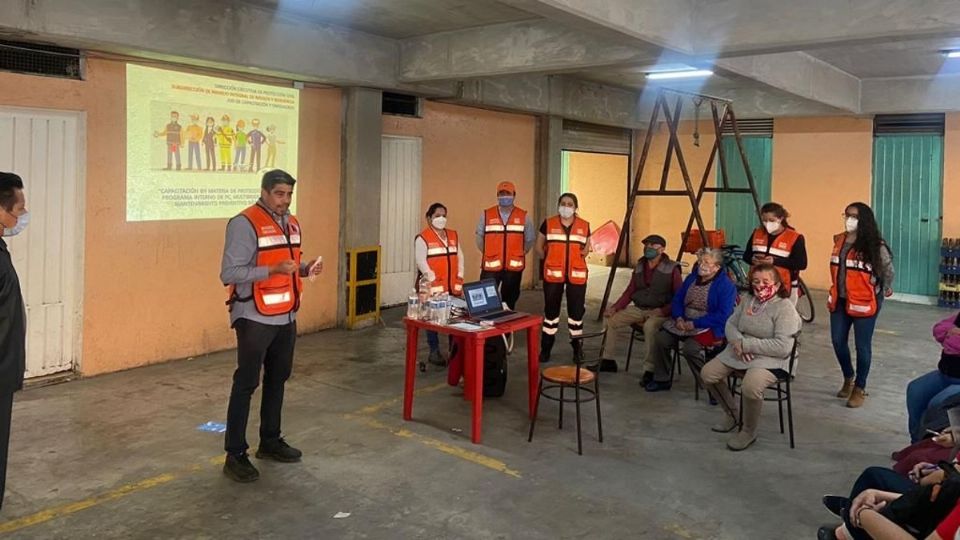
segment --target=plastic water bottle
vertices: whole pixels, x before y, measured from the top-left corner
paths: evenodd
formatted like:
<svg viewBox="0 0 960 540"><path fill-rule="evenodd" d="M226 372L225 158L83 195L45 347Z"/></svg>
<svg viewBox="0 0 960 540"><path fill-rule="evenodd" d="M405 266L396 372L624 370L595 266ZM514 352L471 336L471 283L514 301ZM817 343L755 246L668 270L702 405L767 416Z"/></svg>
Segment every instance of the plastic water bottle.
<svg viewBox="0 0 960 540"><path fill-rule="evenodd" d="M449 319L448 315L449 297L448 293L443 293L437 296L436 315L436 323L440 325L446 325Z"/></svg>
<svg viewBox="0 0 960 540"><path fill-rule="evenodd" d="M418 319L420 316L420 302L418 293L416 289L412 288L408 297L408 302L407 317L411 319Z"/></svg>
<svg viewBox="0 0 960 540"><path fill-rule="evenodd" d="M429 320L429 309L430 287L431 283L424 274L421 276L418 282L417 292L420 312L418 318L422 320Z"/></svg>

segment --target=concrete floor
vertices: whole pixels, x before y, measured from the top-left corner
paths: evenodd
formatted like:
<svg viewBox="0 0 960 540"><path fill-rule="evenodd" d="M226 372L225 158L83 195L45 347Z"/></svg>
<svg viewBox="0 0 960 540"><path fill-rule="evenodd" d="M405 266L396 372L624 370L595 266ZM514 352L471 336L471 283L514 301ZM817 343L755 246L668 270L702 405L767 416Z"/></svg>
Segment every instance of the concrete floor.
<svg viewBox="0 0 960 540"><path fill-rule="evenodd" d="M930 337L930 325L945 314L935 308L888 303L880 318L867 406L851 411L833 396L840 379L820 301L817 322L807 326L795 397L797 448L792 451L778 430L775 406L764 410L760 440L746 452L732 453L723 446L726 436L708 430L720 412L694 398L689 373L668 393L648 394L639 390L636 373L619 373L603 378L604 444L596 442L594 418L586 416L584 456L577 456L573 426L556 430L556 406L542 406L536 438L527 444L524 355L513 354L506 397L485 401L483 445L469 443L469 406L439 371L419 375L413 423L401 420L403 337L399 309L385 312L386 326L355 332L334 330L300 338L294 376L287 385L285 437L305 452L302 464L259 463L261 481L250 485L236 485L220 473L222 435L198 431L198 424L223 421L235 356L228 352L22 392L16 399L7 493L0 529L17 538L510 538L813 539L817 525L830 520L818 501L823 492L844 492L862 467L887 464L889 453L906 443L904 389L908 379L934 368L939 351ZM604 282L601 272L593 272L589 317L595 317ZM519 309L537 311L542 302L539 292L526 292ZM249 430L256 445L256 413Z"/></svg>

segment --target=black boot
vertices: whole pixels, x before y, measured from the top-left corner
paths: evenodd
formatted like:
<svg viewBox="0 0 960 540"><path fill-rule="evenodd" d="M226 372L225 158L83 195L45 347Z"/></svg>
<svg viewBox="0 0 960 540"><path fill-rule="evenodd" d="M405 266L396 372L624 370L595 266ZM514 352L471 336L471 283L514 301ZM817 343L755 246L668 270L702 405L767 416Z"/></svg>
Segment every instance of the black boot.
<svg viewBox="0 0 960 540"><path fill-rule="evenodd" d="M573 359L575 364L579 364L583 363L584 357L582 339L571 339L571 344L573 351Z"/></svg>
<svg viewBox="0 0 960 540"><path fill-rule="evenodd" d="M541 364L550 362L551 358L551 353L555 340L555 336L541 333L541 338L539 360Z"/></svg>

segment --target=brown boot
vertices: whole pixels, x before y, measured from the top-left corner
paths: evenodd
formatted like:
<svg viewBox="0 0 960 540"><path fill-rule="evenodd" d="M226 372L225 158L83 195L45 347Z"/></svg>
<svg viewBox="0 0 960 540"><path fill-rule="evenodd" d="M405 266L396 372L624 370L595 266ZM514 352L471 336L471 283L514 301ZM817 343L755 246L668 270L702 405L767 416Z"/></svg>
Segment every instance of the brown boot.
<svg viewBox="0 0 960 540"><path fill-rule="evenodd" d="M847 399L851 397L851 393L854 387L855 378L845 378L843 384L841 388L836 395L838 398Z"/></svg>
<svg viewBox="0 0 960 540"><path fill-rule="evenodd" d="M859 387L854 387L847 402L846 406L850 408L858 408L863 406L865 399L866 394L864 389Z"/></svg>
<svg viewBox="0 0 960 540"><path fill-rule="evenodd" d="M757 432L763 400L745 399L743 407L743 423L740 431L727 441L727 447L732 451L740 451L744 450L753 444L757 438Z"/></svg>

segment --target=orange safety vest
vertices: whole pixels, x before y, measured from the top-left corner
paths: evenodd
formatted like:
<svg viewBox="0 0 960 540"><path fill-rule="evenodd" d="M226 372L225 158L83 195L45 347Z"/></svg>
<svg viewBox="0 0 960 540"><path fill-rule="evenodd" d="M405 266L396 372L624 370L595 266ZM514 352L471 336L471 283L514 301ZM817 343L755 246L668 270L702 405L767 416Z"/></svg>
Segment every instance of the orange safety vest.
<svg viewBox="0 0 960 540"><path fill-rule="evenodd" d="M839 255L846 239L846 234L839 234L834 237L835 242L831 257L831 269L832 283L828 298L828 307L830 312L834 312L837 306L838 294L837 278L840 264L844 264L846 269L846 311L849 316L863 318L875 315L878 309L878 305L872 265L859 259L859 254L851 248L848 252L845 262L840 260Z"/></svg>
<svg viewBox="0 0 960 540"><path fill-rule="evenodd" d="M577 285L586 284L588 276L588 268L585 258L587 243L590 232L589 223L578 216L574 216L574 221L568 232L564 227L559 215L546 219L546 252L543 265L544 269L544 281L551 283L560 283L567 282Z"/></svg>
<svg viewBox="0 0 960 540"><path fill-rule="evenodd" d="M788 258L791 255L793 248L800 236L794 229L786 228L777 236L772 244L768 244L770 237L765 228L760 227L754 230L751 242L751 247L753 252L767 254L776 257ZM774 265L781 277L783 286L788 292L796 285L796 281L792 275L789 269Z"/></svg>
<svg viewBox="0 0 960 540"><path fill-rule="evenodd" d="M290 259L297 263L298 269L301 262L301 230L297 219L290 215L287 234L264 207L256 204L240 213L253 225L257 238L256 266L271 266ZM265 280L253 283L252 296L243 298L238 296L234 284L228 287L229 298L227 303L254 301L258 312L265 316L283 315L298 310L303 287L299 271L291 274L272 274Z"/></svg>
<svg viewBox="0 0 960 540"><path fill-rule="evenodd" d="M485 210L484 241L484 250L483 271L498 272L504 270L520 272L525 268L524 232L526 221L526 212L519 208L514 207L506 223L503 222L498 205Z"/></svg>
<svg viewBox="0 0 960 540"><path fill-rule="evenodd" d="M459 248L457 232L449 229L446 230L447 242L443 241L433 228L427 227L418 235L425 241L427 248L427 263L435 275L435 279L431 286L431 293L437 293L448 292L456 296L462 296L463 281L459 276Z"/></svg>

